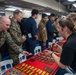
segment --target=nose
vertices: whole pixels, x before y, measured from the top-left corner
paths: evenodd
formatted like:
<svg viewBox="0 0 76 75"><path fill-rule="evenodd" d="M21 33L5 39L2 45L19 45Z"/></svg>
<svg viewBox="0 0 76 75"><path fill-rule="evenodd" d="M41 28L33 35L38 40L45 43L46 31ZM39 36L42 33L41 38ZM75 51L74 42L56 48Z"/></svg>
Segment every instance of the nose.
<svg viewBox="0 0 76 75"><path fill-rule="evenodd" d="M6 28L9 29L11 27L9 26Z"/></svg>

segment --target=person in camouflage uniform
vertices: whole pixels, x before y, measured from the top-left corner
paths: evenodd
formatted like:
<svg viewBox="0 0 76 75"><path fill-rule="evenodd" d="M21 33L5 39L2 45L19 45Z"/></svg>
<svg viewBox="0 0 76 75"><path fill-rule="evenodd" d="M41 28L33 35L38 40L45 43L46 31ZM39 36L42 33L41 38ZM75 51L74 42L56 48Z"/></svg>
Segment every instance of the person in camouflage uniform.
<svg viewBox="0 0 76 75"><path fill-rule="evenodd" d="M42 19L39 24L38 27L38 39L40 43L42 51L43 50L46 48L46 44L47 36L46 25L45 25L48 18L46 14L42 14Z"/></svg>
<svg viewBox="0 0 76 75"><path fill-rule="evenodd" d="M4 33L6 29L7 30L10 26L10 20L7 18L9 17L3 16L0 18L0 62L1 60L1 51L4 51L1 49L3 49L2 45L3 46L5 42L5 36L6 34ZM7 35L7 36L8 36L9 35Z"/></svg>
<svg viewBox="0 0 76 75"><path fill-rule="evenodd" d="M15 10L13 13L13 17L11 21L11 27L9 28L9 32L12 38L17 45L22 49L22 45L23 43L26 39L26 37L24 35L22 36L19 24L17 23L21 21L22 17L22 12L19 10ZM11 57L14 61L15 62L14 65L20 63L18 61L18 57L19 53L16 53L13 49L12 51L12 47L10 47L10 55Z"/></svg>
<svg viewBox="0 0 76 75"><path fill-rule="evenodd" d="M12 39L11 35L7 32L7 30L10 26L10 19L8 17L4 16L0 18L0 49L1 47L5 42L6 41L13 50L14 51L16 52L14 53L19 53L17 54L22 53L25 55L24 53L26 52L23 52L22 48L15 43ZM1 53L0 55L0 62L1 60ZM29 55L29 53L27 51L26 53ZM10 49L9 50L10 52ZM17 58L18 58L18 57L17 56Z"/></svg>

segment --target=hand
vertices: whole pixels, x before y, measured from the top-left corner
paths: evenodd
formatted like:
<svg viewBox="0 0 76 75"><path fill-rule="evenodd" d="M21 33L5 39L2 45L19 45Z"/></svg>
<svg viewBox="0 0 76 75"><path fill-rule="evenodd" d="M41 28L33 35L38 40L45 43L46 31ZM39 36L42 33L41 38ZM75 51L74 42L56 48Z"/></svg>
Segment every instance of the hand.
<svg viewBox="0 0 76 75"><path fill-rule="evenodd" d="M22 38L25 42L26 39L26 36L23 35Z"/></svg>
<svg viewBox="0 0 76 75"><path fill-rule="evenodd" d="M59 45L55 42L52 42L51 45L52 46L56 46Z"/></svg>
<svg viewBox="0 0 76 75"><path fill-rule="evenodd" d="M62 52L62 47L56 43L54 43L54 46L58 47L57 48L57 50L56 51L60 53Z"/></svg>
<svg viewBox="0 0 76 75"><path fill-rule="evenodd" d="M54 32L54 37L56 37L56 34Z"/></svg>
<svg viewBox="0 0 76 75"><path fill-rule="evenodd" d="M38 36L37 35L33 36L37 39L35 40L38 40Z"/></svg>
<svg viewBox="0 0 76 75"><path fill-rule="evenodd" d="M56 43L52 42L51 45L51 50L52 52L55 46L54 44Z"/></svg>
<svg viewBox="0 0 76 75"><path fill-rule="evenodd" d="M46 46L46 43L42 43L42 46Z"/></svg>
<svg viewBox="0 0 76 75"><path fill-rule="evenodd" d="M44 53L47 55L50 55L52 52L53 51L45 50L44 49Z"/></svg>
<svg viewBox="0 0 76 75"><path fill-rule="evenodd" d="M24 51L21 53L25 56L28 56L33 54L26 51Z"/></svg>

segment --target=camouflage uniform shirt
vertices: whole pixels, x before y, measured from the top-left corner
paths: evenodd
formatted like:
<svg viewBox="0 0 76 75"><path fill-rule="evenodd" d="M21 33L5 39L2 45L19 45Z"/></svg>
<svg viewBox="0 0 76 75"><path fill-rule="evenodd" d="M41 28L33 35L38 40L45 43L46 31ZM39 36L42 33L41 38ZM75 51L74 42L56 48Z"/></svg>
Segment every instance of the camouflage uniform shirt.
<svg viewBox="0 0 76 75"><path fill-rule="evenodd" d="M6 31L2 31L4 32L0 32L0 48L5 42L6 41L13 50L18 53L22 52L22 49L16 44L15 43L12 39L12 38L8 32Z"/></svg>
<svg viewBox="0 0 76 75"><path fill-rule="evenodd" d="M12 20L11 21L11 27L9 28L9 32L12 38L16 45L17 44L22 50L22 45L24 41L22 38L22 36L19 24L16 22ZM14 48L10 47L10 52L9 50L10 54L10 55L14 62L14 65L18 64L19 62L18 58L19 54L20 53L16 53L13 49Z"/></svg>

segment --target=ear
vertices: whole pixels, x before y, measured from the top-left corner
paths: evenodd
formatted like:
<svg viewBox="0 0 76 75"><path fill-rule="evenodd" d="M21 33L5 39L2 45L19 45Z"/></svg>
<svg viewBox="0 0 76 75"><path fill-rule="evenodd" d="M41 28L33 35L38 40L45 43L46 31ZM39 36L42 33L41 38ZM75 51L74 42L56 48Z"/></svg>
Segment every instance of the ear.
<svg viewBox="0 0 76 75"><path fill-rule="evenodd" d="M16 18L19 16L16 14L15 17Z"/></svg>
<svg viewBox="0 0 76 75"><path fill-rule="evenodd" d="M66 25L63 29L63 30L65 33L68 29Z"/></svg>

